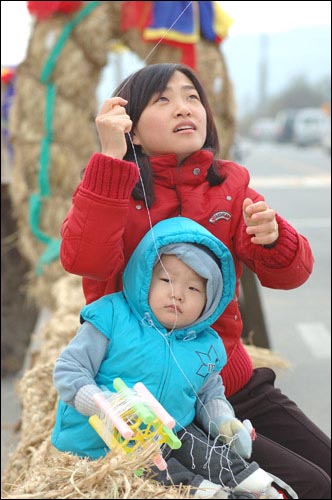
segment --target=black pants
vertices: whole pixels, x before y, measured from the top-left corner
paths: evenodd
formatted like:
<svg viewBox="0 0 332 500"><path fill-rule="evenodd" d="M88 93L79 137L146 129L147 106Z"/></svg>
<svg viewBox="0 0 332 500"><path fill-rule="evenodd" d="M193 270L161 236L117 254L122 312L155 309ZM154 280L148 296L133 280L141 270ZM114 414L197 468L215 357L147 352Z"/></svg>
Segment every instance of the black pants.
<svg viewBox="0 0 332 500"><path fill-rule="evenodd" d="M216 442L207 436L206 432L201 429L198 425L192 423L183 431L178 432L178 436L182 442L182 446L176 450L171 450L165 454L168 464L168 472L175 485L179 483L197 485L197 475L199 475L200 480L205 479L229 488L233 488L246 479L258 469L259 465L252 461L249 464L236 453L221 443Z"/></svg>
<svg viewBox="0 0 332 500"><path fill-rule="evenodd" d="M256 461L264 470L277 476L290 485L297 493L300 499L331 499L330 475L331 471L331 458L330 439L314 424L307 418L294 402L289 399L274 387L275 374L270 368L259 368L254 370L253 376L247 385L240 391L228 399L233 406L236 416L241 420L250 419L257 433L257 438L253 444L253 453L249 461Z"/></svg>

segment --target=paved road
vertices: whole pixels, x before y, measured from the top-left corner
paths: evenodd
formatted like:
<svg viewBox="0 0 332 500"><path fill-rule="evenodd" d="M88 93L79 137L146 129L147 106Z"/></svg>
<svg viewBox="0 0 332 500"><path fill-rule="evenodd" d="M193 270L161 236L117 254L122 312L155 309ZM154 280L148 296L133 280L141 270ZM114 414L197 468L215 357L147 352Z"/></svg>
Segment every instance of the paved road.
<svg viewBox="0 0 332 500"><path fill-rule="evenodd" d="M330 157L318 147L300 148L290 145L278 145L267 143L248 143L247 152L242 162L250 171L252 179L252 186L265 196L271 207L284 217L301 233L309 239L315 259L314 270L309 280L298 289L286 291L274 290L260 287L260 291L271 347L286 359L292 363L292 369L278 373L277 384L289 397L295 401L310 418L330 436L331 432L331 238L331 188Z"/></svg>
<svg viewBox="0 0 332 500"><path fill-rule="evenodd" d="M20 417L20 404L15 389L16 377L7 377L1 380L1 476L7 464L9 453L15 449L19 438L19 434L16 430Z"/></svg>

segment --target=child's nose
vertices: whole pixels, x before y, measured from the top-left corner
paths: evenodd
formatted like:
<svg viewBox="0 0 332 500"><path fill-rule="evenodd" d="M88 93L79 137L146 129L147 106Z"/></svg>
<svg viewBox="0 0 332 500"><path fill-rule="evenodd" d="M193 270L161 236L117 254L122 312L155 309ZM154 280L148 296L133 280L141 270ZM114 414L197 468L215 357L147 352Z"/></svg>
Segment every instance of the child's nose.
<svg viewBox="0 0 332 500"><path fill-rule="evenodd" d="M176 299L174 300L182 301L183 299L183 294L181 289L179 288L175 289L173 289L172 294L172 298Z"/></svg>

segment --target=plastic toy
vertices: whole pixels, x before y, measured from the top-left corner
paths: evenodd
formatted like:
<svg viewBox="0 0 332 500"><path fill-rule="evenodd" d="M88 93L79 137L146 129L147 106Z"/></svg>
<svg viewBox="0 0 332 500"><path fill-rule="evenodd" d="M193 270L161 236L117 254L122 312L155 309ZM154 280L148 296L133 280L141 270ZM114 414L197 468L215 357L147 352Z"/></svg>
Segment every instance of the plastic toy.
<svg viewBox="0 0 332 500"><path fill-rule="evenodd" d="M113 383L114 389L118 392L114 393L107 390L94 396L94 400L100 411L99 415L94 415L89 418L89 422L111 450L119 449L127 453L136 453L151 446L167 444L171 449L177 449L181 447L181 442L172 431L175 421L142 383L137 382L131 390L120 378L116 378ZM152 457L153 463L161 470L168 468L160 452Z"/></svg>

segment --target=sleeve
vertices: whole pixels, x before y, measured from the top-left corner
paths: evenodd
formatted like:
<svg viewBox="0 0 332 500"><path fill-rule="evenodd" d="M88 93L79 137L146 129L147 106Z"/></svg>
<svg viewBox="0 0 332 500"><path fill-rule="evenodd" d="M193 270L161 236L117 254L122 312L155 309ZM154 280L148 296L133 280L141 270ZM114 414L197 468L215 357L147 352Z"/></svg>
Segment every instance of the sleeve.
<svg viewBox="0 0 332 500"><path fill-rule="evenodd" d="M211 423L217 420L217 417L222 416L228 416L233 419L235 416L233 408L226 398L224 385L221 377L219 373L215 373L211 375L198 394L196 405L196 419L205 430L209 431Z"/></svg>
<svg viewBox="0 0 332 500"><path fill-rule="evenodd" d="M53 376L53 381L60 398L70 406L75 407L75 398L79 390L85 386L90 386L90 396L99 391L95 382L95 377L106 354L109 344L109 340L90 323L85 322L80 328L75 336L68 345L62 352L56 361Z"/></svg>
<svg viewBox="0 0 332 500"><path fill-rule="evenodd" d="M72 205L62 225L60 255L62 265L66 271L95 280L105 281L115 274L123 270L124 261L123 252L123 235L129 211L129 201L132 191L138 180L139 176L137 167L134 163L123 160L114 159L96 152L91 158L85 170L83 179L74 193Z"/></svg>
<svg viewBox="0 0 332 500"><path fill-rule="evenodd" d="M276 218L279 230L279 236L277 241L273 247L269 248L259 245L252 244L250 240L251 236L246 233L246 227L242 215L242 207L238 207L241 212L234 240L235 244L235 251L238 258L254 272L262 285L274 289L292 289L300 286L308 279L312 272L314 260L310 245L307 239L278 214L276 214ZM249 197L255 201L264 199L263 197L250 188L248 186L242 198Z"/></svg>

